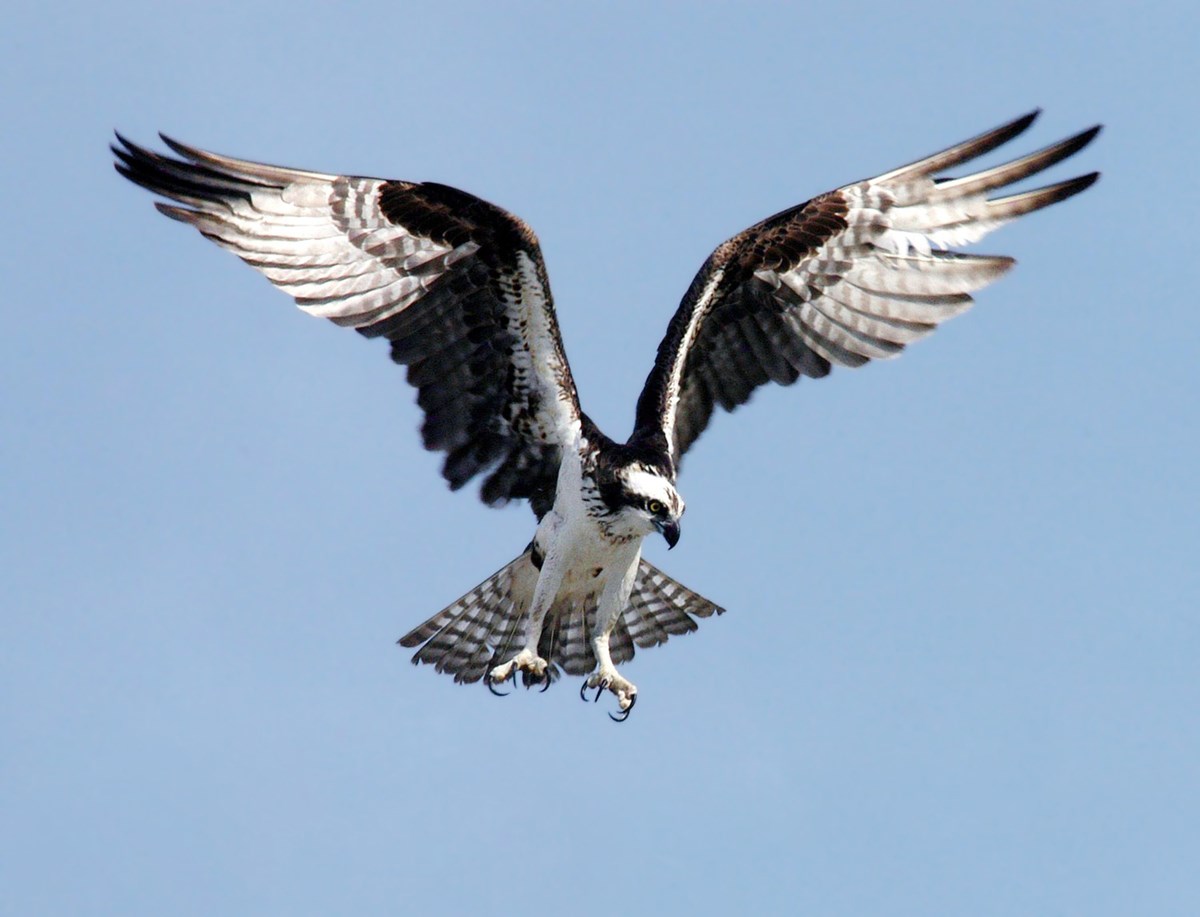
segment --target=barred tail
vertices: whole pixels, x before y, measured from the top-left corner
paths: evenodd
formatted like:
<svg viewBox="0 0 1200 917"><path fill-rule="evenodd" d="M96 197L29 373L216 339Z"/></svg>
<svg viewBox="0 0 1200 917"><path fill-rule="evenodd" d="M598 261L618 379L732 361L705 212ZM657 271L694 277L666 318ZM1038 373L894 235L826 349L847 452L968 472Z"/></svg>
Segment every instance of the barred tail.
<svg viewBox="0 0 1200 917"><path fill-rule="evenodd" d="M665 643L671 635L687 634L698 629L696 618L707 618L714 614L721 615L726 610L684 586L642 558L629 602L613 635L610 647L615 662L625 661L634 657L634 645L644 649Z"/></svg>
<svg viewBox="0 0 1200 917"><path fill-rule="evenodd" d="M438 671L452 674L458 683L478 682L490 669L515 655L523 644L526 620L538 574L528 550L455 602L398 640L403 647L419 647L412 662L433 664ZM679 583L642 558L629 601L611 636L610 649L614 663L620 664L632 659L637 648L648 648L666 642L670 636L688 633L699 628L695 619L723 613L723 609ZM562 673L584 676L596 667L589 637L595 622L595 596L557 599L547 614L537 652L549 662L552 681Z"/></svg>
<svg viewBox="0 0 1200 917"><path fill-rule="evenodd" d="M452 674L457 683L478 682L488 670L518 652L523 642L525 617L531 601L538 574L528 550L469 592L398 640L403 647L420 647L412 658L413 664L432 663L437 671Z"/></svg>

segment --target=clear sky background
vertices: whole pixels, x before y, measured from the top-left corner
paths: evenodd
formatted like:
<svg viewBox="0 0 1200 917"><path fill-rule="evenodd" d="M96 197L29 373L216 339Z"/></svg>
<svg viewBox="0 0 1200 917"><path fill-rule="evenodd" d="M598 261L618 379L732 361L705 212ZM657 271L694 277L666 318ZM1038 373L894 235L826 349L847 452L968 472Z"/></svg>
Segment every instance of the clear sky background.
<svg viewBox="0 0 1200 917"><path fill-rule="evenodd" d="M519 914L1200 914L1200 688L1196 244L1198 17L1195 4L488 4L116 3L20 4L6 10L0 57L4 333L0 339L0 910L8 915ZM1104 179L1087 194L993 234L980 247L1021 261L976 307L894 362L763 392L735 416L720 415L690 455L680 485L690 507L679 549L648 540L648 557L730 611L628 666L641 700L623 727L577 699L575 682L500 700L411 664L393 640L516 555L533 529L525 506L494 512L440 482L438 456L420 450L413 396L381 345L305 316L250 269L152 210L150 196L117 178L105 146L114 127L145 143L160 129L220 152L314 169L453 183L522 215L540 235L584 407L610 434L624 436L659 337L695 271L718 242L774 211L988 129L1037 105L1046 111L1014 156L1103 121L1101 139L1046 180L1102 169Z"/></svg>

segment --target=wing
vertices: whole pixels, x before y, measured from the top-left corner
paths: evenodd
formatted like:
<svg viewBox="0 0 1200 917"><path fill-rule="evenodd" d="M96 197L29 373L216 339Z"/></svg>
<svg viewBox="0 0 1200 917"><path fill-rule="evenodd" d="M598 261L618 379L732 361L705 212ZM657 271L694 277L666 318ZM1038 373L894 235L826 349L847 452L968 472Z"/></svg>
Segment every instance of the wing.
<svg viewBox="0 0 1200 917"><path fill-rule="evenodd" d="M1086 146L1101 129L1097 126L1037 152L958 179L935 178L936 173L983 155L1023 132L1037 116L1036 111L1006 125L891 172L835 190L766 219L719 246L698 273L669 326L639 400L633 440L667 451L676 463L706 427L717 404L729 412L748 400L754 389L770 381L788 386L802 376L824 377L834 364L852 367L893 356L972 304L971 293L998 278L1015 263L1012 258L959 253L947 249L972 243L1007 222L1077 194L1098 179L1096 172L1031 191L990 198L989 193L1046 169Z"/></svg>
<svg viewBox="0 0 1200 917"><path fill-rule="evenodd" d="M425 447L447 453L443 474L454 489L489 470L480 495L489 505L529 497L540 516L551 504L562 446L572 441L580 418L576 389L564 354L539 244L527 225L503 210L462 191L442 185L321 174L237 160L194 149L162 137L179 159L146 150L118 135L116 170L130 180L177 203L156 205L165 215L189 224L260 271L308 313L390 341L392 359L405 366L425 415L422 432Z"/></svg>

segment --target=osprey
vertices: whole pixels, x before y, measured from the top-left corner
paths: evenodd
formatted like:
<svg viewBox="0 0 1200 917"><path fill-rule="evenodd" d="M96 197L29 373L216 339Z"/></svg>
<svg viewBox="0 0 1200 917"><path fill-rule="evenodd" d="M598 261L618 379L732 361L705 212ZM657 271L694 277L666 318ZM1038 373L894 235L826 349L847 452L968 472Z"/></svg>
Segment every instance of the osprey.
<svg viewBox="0 0 1200 917"><path fill-rule="evenodd" d="M469 193L441 184L325 174L232 159L161 138L180 159L150 151L117 135L116 168L124 177L176 203L155 203L161 213L192 226L257 269L308 313L390 342L392 360L405 366L424 414L424 447L446 453L443 475L454 490L482 474L481 498L489 505L528 499L538 521L531 543L515 560L398 641L459 682L484 681L491 689L520 675L525 685L547 686L561 674L588 675L580 690L611 691L623 720L637 700L637 688L615 668L636 652L697 628L696 620L724 610L684 587L641 557L642 539L656 531L674 548L685 504L675 486L681 459L707 426L716 406L731 412L767 381L784 385L893 356L972 304L971 294L1009 270L1013 258L954 252L1005 223L1082 192L1098 178L1097 172L1024 192L988 196L1076 153L1097 136L1099 126L1012 161L954 179L938 174L993 150L1028 129L1038 111L893 171L839 188L769 217L720 245L704 263L671 321L638 401L633 432L624 444L609 438L583 413L561 341L539 243L524 221Z"/></svg>

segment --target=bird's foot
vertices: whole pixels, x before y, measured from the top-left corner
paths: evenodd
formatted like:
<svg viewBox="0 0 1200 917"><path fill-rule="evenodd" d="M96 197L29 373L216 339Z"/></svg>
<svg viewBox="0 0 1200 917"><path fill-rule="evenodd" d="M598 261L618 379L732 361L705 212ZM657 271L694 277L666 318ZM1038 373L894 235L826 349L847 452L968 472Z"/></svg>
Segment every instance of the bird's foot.
<svg viewBox="0 0 1200 917"><path fill-rule="evenodd" d="M592 701L597 701L601 693L606 690L614 694L618 702L619 714L609 714L614 721L621 722L627 719L637 699L637 687L621 675L612 667L595 672L583 682L580 693L582 699L586 700L585 692L590 689L597 689Z"/></svg>
<svg viewBox="0 0 1200 917"><path fill-rule="evenodd" d="M492 693L502 696L506 693L497 691L495 686L503 683L514 677L516 671L523 673L526 686L536 683L544 683L543 691L550 684L550 675L547 661L539 656L532 650L525 648L510 660L491 669L485 677L487 686Z"/></svg>

